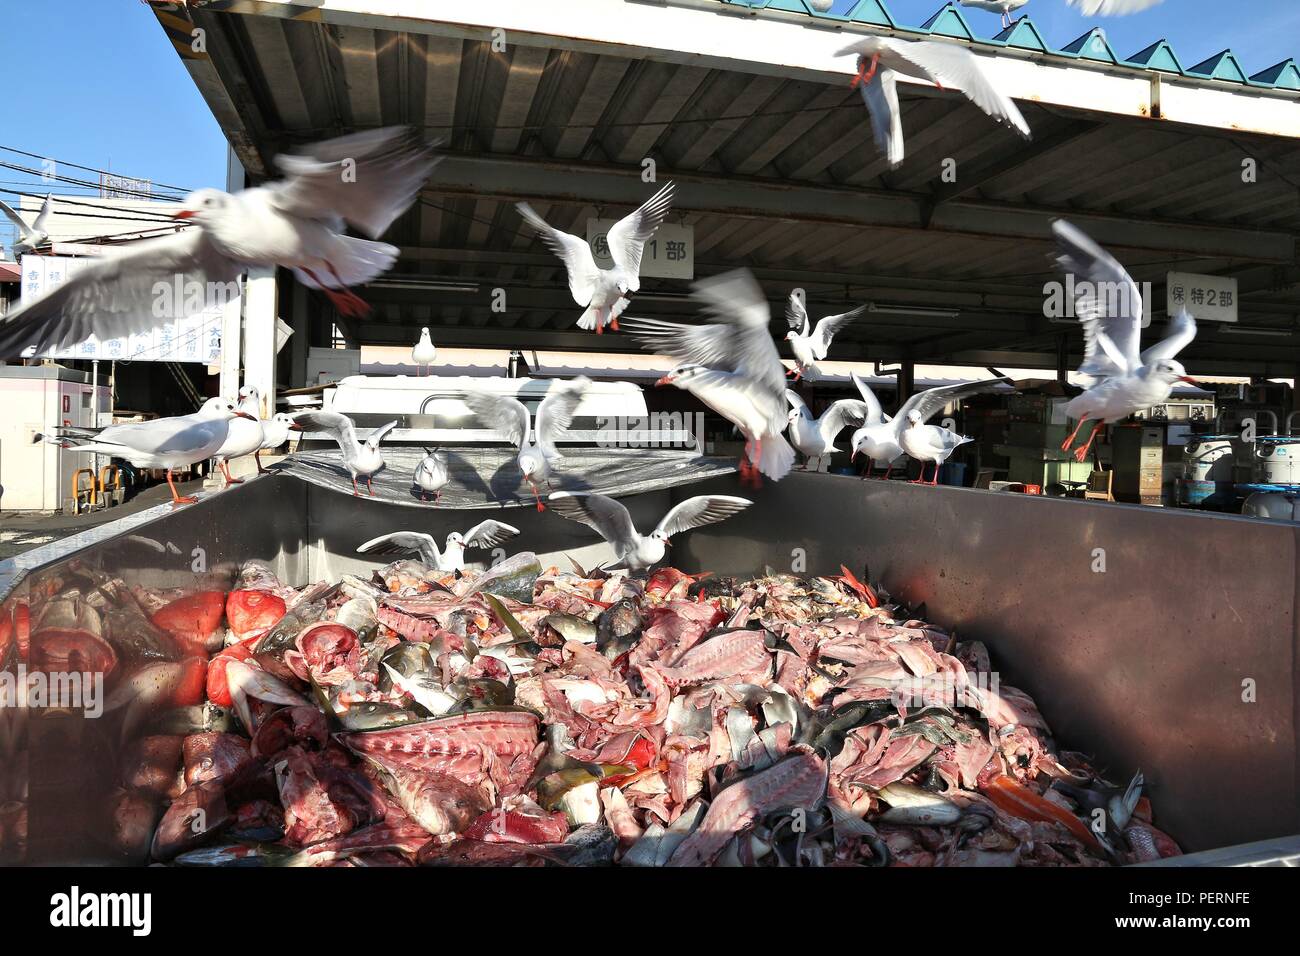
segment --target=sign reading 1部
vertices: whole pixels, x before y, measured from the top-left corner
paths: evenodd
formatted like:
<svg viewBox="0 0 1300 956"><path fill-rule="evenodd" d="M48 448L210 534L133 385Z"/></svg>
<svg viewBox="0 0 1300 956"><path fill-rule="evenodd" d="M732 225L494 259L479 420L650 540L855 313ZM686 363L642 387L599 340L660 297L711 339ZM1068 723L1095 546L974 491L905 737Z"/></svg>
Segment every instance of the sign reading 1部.
<svg viewBox="0 0 1300 956"><path fill-rule="evenodd" d="M693 227L664 222L660 225L655 234L645 245L639 274L644 277L694 279L694 250ZM602 268L611 268L613 264L606 237L608 231L619 220L589 219L587 223L586 236L596 263Z"/></svg>
<svg viewBox="0 0 1300 956"><path fill-rule="evenodd" d="M1167 312L1171 317L1184 308L1197 320L1237 323L1238 319L1238 281L1234 278L1173 272L1167 275Z"/></svg>

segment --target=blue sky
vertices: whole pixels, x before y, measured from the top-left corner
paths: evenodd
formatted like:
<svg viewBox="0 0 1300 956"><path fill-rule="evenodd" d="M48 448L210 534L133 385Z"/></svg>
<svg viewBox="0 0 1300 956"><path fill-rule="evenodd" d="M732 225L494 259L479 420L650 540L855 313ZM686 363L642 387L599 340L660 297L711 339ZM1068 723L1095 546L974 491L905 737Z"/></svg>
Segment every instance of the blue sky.
<svg viewBox="0 0 1300 956"><path fill-rule="evenodd" d="M8 87L0 102L0 143L54 158L188 188L224 185L226 151L220 131L182 64L146 6L136 0L6 0L0 7L0 29L5 37L5 76L34 78ZM1300 0L1167 0L1161 5L1131 17L1099 19L1120 56L1129 56L1162 37L1170 40L1187 67L1230 46L1251 74L1292 55L1300 57ZM1061 0L1034 0L1026 7L1051 45L1063 46L1092 25ZM917 26L942 6L942 0L887 0L897 21ZM999 29L998 16L973 9L964 11L977 35L994 35ZM32 178L0 167L0 189L31 189ZM35 162L0 151L0 161L28 164ZM13 237L0 228L0 240L8 245ZM8 202L18 198L0 192Z"/></svg>

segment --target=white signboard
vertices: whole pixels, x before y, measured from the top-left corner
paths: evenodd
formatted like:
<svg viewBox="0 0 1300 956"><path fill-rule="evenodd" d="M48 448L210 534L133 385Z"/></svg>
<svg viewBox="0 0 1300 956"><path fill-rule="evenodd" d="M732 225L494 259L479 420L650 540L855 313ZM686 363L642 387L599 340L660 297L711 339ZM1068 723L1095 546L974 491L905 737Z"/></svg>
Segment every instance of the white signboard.
<svg viewBox="0 0 1300 956"><path fill-rule="evenodd" d="M640 275L646 277L694 279L694 246L693 227L673 224L665 222L660 225L653 238L646 243L643 254ZM613 261L609 254L606 236L608 231L619 220L589 219L587 223L586 236L596 262L601 268L612 268Z"/></svg>
<svg viewBox="0 0 1300 956"><path fill-rule="evenodd" d="M65 348L48 350L40 357L91 360L107 360L215 363L220 358L222 310L221 304L214 304L180 318L174 317L177 310L172 301L183 307L185 295L172 289L167 297L159 303L159 323L155 328L128 337L102 340L95 336ZM93 260L48 256L25 255L22 260L22 300L29 300L55 288ZM30 352L22 357L34 357Z"/></svg>
<svg viewBox="0 0 1300 956"><path fill-rule="evenodd" d="M1167 311L1170 318L1184 308L1198 321L1212 321L1234 323L1238 322L1238 281L1234 278L1173 272L1167 275Z"/></svg>

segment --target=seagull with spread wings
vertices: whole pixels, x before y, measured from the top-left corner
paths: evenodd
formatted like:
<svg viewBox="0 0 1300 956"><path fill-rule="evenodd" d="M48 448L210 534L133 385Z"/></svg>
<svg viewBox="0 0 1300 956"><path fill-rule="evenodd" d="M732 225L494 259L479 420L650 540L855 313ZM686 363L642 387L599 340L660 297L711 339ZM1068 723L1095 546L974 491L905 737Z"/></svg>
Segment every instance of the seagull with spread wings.
<svg viewBox="0 0 1300 956"><path fill-rule="evenodd" d="M358 477L365 478L370 496L374 495L371 477L385 467L385 461L379 449L380 442L399 423L394 419L371 432L364 442L359 440L352 419L342 414L329 411L311 411L294 414L294 421L303 428L324 432L336 441L341 449L344 465L351 476L354 489L354 496L359 496Z"/></svg>
<svg viewBox="0 0 1300 956"><path fill-rule="evenodd" d="M654 235L670 209L675 185L670 181L641 206L609 229L606 240L614 268L604 269L597 265L587 242L583 239L550 226L526 203L518 203L516 208L528 224L540 234L546 244L564 263L571 293L576 303L585 309L577 324L580 328L601 333L606 325L618 332L618 317L628 305L629 296L639 290L639 277L644 246Z"/></svg>
<svg viewBox="0 0 1300 956"><path fill-rule="evenodd" d="M540 481L549 481L552 469L562 456L555 443L572 422L583 395L591 383L591 379L581 376L567 382L554 382L538 407L535 429L531 427L531 417L526 406L516 398L481 392L471 392L463 397L463 401L477 417L504 436L518 451L516 462L523 477L533 491L538 511L545 511L537 486Z"/></svg>
<svg viewBox="0 0 1300 956"><path fill-rule="evenodd" d="M796 360L795 381L799 380L810 367L826 358L833 338L845 325L864 314L865 307L859 307L845 313L823 317L813 327L800 290L793 290L787 304L786 317L790 329L785 338L789 341Z"/></svg>
<svg viewBox="0 0 1300 956"><path fill-rule="evenodd" d="M421 532L403 531L377 537L365 542L356 549L357 553L387 555L417 554L422 563L434 570L448 572L464 570L464 549L473 547L490 548L520 533L519 529L500 521L489 519L476 525L464 534L453 532L447 535L444 549L440 551L434 536Z"/></svg>
<svg viewBox="0 0 1300 956"><path fill-rule="evenodd" d="M1174 358L1194 340L1197 330L1194 318L1184 308L1170 319L1164 339L1140 351L1144 306L1137 284L1118 261L1079 229L1062 219L1051 224L1060 250L1056 263L1063 274L1075 276L1075 313L1084 329L1085 359L1078 371L1093 380L1089 388L1066 404L1065 413L1079 422L1060 450L1068 451L1086 420L1097 420L1088 440L1074 452L1076 461L1083 462L1097 434L1106 424L1117 422L1140 410L1165 401L1178 381L1199 385Z"/></svg>
<svg viewBox="0 0 1300 956"><path fill-rule="evenodd" d="M175 216L198 227L128 245L122 252L100 257L45 294L10 311L0 321L0 359L72 345L96 335L101 340L126 337L157 326L157 287L203 288L205 300L217 300L250 267L279 266L292 270L300 282L325 294L343 316L365 315L370 307L348 287L368 282L389 270L400 253L396 246L342 234L348 223L375 240L412 204L437 161L433 147L408 128L389 128L357 133L317 144L300 154L278 156L275 162L286 178L232 194L210 188L191 193Z"/></svg>
<svg viewBox="0 0 1300 956"><path fill-rule="evenodd" d="M0 200L0 210L18 231L17 239L13 247L15 260L20 260L23 255L32 251L49 240L47 226L52 206L52 194L47 194L37 215L30 226L7 204Z"/></svg>
<svg viewBox="0 0 1300 956"><path fill-rule="evenodd" d="M831 404L820 417L816 417L797 393L787 390L786 396L791 408L788 417L789 426L788 435L795 448L809 458L821 457L839 451L834 445L835 439L844 428L851 425L856 426L863 424L868 413L868 407L864 402L853 399L842 399Z"/></svg>
<svg viewBox="0 0 1300 956"><path fill-rule="evenodd" d="M668 512L649 535L639 534L626 507L614 499L600 494L557 492L548 497L554 511L562 516L587 525L600 534L615 550L616 562L602 566L605 571L622 569L639 570L650 567L662 560L671 537L682 532L721 521L738 513L752 504L748 499L730 496L696 496L679 503Z"/></svg>
<svg viewBox="0 0 1300 956"><path fill-rule="evenodd" d="M1013 101L997 89L985 73L979 59L965 47L942 41L912 41L889 37L871 36L840 49L836 56L857 54L859 67L851 85L856 88L861 84L861 93L869 114L877 148L886 155L892 169L902 164L905 154L901 111L896 88L899 75L933 83L941 89L956 89L998 122L1008 124L1026 138L1030 137L1029 127Z"/></svg>

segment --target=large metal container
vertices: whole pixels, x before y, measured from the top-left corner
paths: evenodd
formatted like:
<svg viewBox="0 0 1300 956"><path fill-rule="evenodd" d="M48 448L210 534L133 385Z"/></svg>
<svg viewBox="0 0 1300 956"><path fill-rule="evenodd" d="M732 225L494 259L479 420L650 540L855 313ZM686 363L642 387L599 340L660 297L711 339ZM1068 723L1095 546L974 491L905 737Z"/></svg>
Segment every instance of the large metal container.
<svg viewBox="0 0 1300 956"><path fill-rule="evenodd" d="M1230 482L1234 480L1235 451L1232 436L1211 435L1207 436L1195 436L1189 439L1184 449L1184 464L1182 477L1190 481L1205 482Z"/></svg>
<svg viewBox="0 0 1300 956"><path fill-rule="evenodd" d="M1257 438L1254 447L1255 463L1253 481L1263 484L1300 486L1300 436L1271 436Z"/></svg>
<svg viewBox="0 0 1300 956"><path fill-rule="evenodd" d="M1298 526L1235 517L797 473L751 493L756 505L734 519L675 539L671 557L683 569L747 574L768 567L830 574L842 564L869 575L938 623L987 642L1004 679L1032 693L1063 747L1088 750L1119 779L1140 768L1148 780L1160 824L1193 851L1300 833L1296 727ZM54 588L79 562L151 588L194 583L195 569L222 583L245 558L264 559L295 585L370 565L352 553L356 545L374 535L413 525L439 535L476 519L473 512L426 512L339 495L281 475L257 479L183 509L158 508L0 566L0 592L11 607L38 588ZM26 814L26 862L107 860L108 815L124 746L116 721L83 719L77 713L0 713L1 812ZM583 562L608 553L585 527L527 508L504 512L523 531L517 545L556 559L568 552ZM671 502L705 490L737 492L734 477L626 499L639 526L651 525Z"/></svg>

